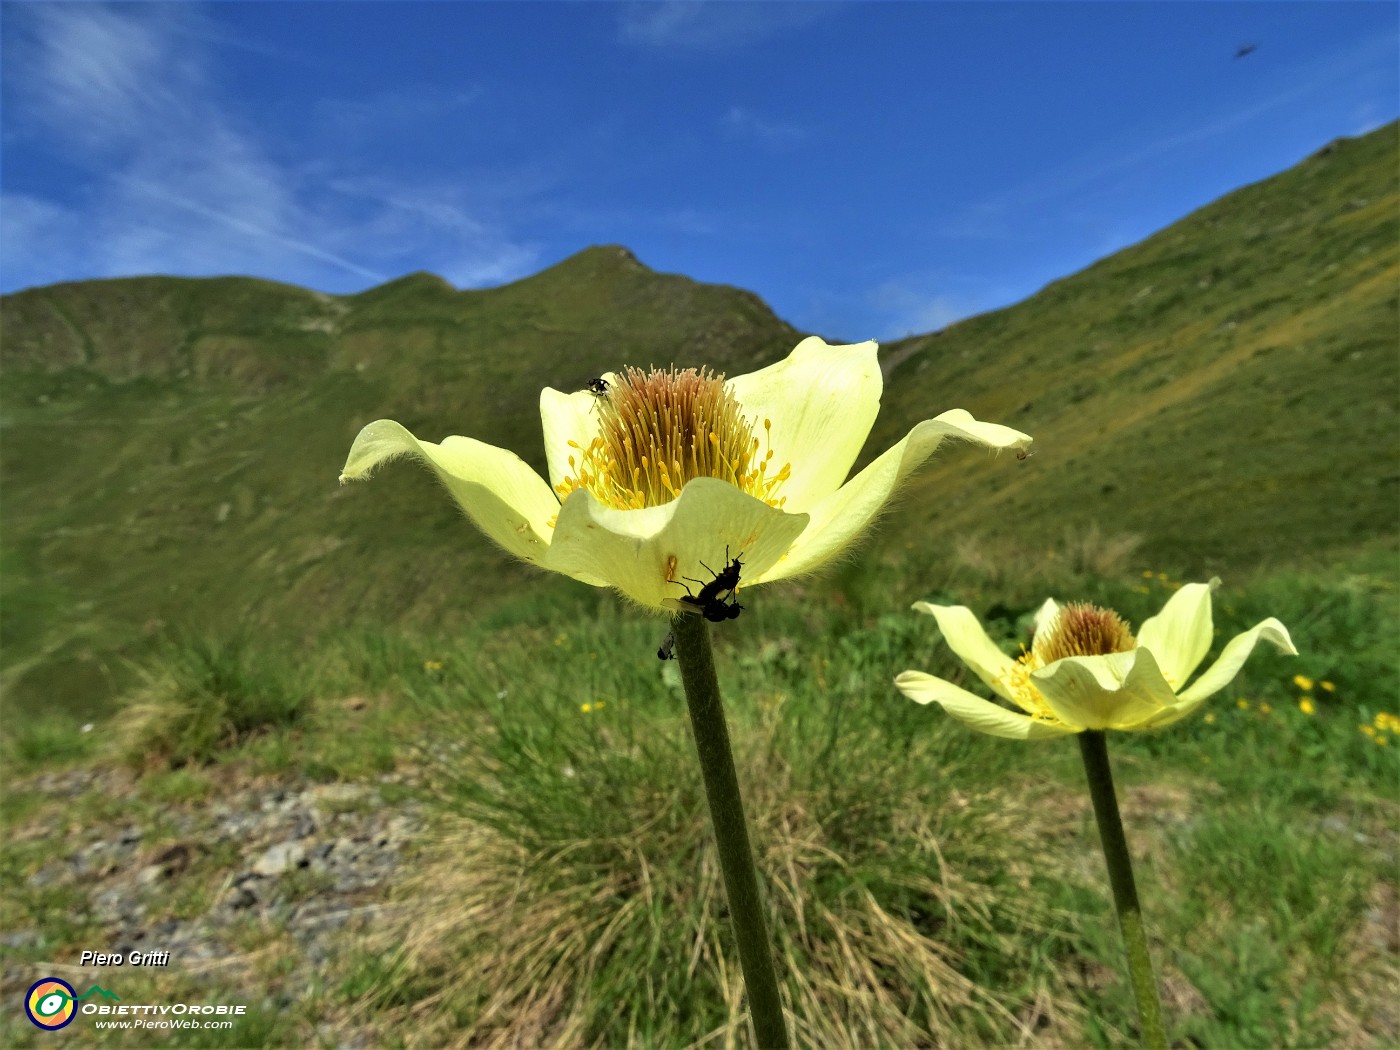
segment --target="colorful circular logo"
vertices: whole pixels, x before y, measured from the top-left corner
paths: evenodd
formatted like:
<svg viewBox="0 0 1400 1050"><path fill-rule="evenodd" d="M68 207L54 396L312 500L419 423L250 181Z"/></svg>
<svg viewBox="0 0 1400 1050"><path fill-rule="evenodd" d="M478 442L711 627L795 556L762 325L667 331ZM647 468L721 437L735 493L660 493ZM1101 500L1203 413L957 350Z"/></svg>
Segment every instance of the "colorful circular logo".
<svg viewBox="0 0 1400 1050"><path fill-rule="evenodd" d="M73 987L61 979L50 977L42 979L30 987L25 999L25 1010L29 1020L42 1029L53 1030L62 1028L71 1023L76 1014L76 993Z"/></svg>

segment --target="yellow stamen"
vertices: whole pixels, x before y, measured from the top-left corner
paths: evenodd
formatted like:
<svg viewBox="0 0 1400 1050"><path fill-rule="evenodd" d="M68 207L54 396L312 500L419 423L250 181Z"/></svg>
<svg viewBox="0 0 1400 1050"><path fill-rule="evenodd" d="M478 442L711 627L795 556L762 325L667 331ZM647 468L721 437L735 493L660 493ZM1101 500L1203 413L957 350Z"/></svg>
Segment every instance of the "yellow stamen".
<svg viewBox="0 0 1400 1050"><path fill-rule="evenodd" d="M1021 655L1007 672L999 680L1012 696L1017 705L1034 719L1050 722L1059 722L1040 692L1032 683L1030 673L1043 667L1044 663L1035 651L1023 651Z"/></svg>
<svg viewBox="0 0 1400 1050"><path fill-rule="evenodd" d="M637 509L665 504L678 497L685 484L698 476L722 479L776 508L786 501L774 492L791 474L790 463L770 474L771 446L762 457L753 424L741 414L738 402L720 377L706 370L653 370L647 374L629 367L610 387L609 397L595 401L598 432L585 449L573 440L568 444L582 452L581 460L568 459L570 474L555 489L561 500L578 489L585 489L606 505L621 509ZM771 422L764 420L765 433L771 432Z"/></svg>

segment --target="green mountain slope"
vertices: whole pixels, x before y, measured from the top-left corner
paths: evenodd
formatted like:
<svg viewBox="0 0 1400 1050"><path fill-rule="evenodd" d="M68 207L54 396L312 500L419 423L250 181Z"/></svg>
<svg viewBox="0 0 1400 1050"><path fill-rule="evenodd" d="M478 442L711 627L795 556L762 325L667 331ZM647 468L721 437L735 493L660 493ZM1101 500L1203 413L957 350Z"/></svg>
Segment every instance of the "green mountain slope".
<svg viewBox="0 0 1400 1050"><path fill-rule="evenodd" d="M1197 574L1301 563L1324 565L1377 544L1393 552L1400 515L1400 157L1394 123L1360 139L1340 140L1275 178L1236 191L1144 241L1048 287L1021 304L887 347L887 406L876 436L889 442L908 421L958 405L1036 436L1036 456L1022 463L980 463L943 458L917 477L887 529L928 542L980 531L1033 549L1089 526L1142 537L1144 558Z"/></svg>
<svg viewBox="0 0 1400 1050"><path fill-rule="evenodd" d="M301 627L395 619L407 623L478 613L502 597L548 584L545 578L503 558L470 527L424 471L388 469L373 484L340 488L336 479L355 433L372 418L393 417L427 438L462 432L515 450L543 471L538 405L542 386L580 390L589 377L627 362L705 363L736 373L784 355L799 336L751 293L652 272L619 247L592 248L530 278L495 290L459 292L430 275L414 275L343 299L255 280L143 278L58 285L4 297L0 345L3 505L2 679L9 699L34 703L107 693L120 668L103 654L132 651L167 629L271 625Z"/></svg>
<svg viewBox="0 0 1400 1050"><path fill-rule="evenodd" d="M570 587L502 557L463 520L426 472L407 465L384 470L371 485L338 487L335 476L360 425L385 415L430 438L461 432L513 449L542 469L537 405L540 387L580 388L592 374L624 364L703 364L738 373L782 357L800 336L750 293L653 272L617 246L590 249L530 278L498 289L458 292L433 275L415 274L355 296L334 297L256 280L151 278L73 283L26 291L0 299L0 528L0 680L8 704L96 705L121 675L116 657L175 627L273 626L302 634L330 624L427 622L480 616L544 589ZM1242 190L1016 306L883 348L888 390L867 456L884 448L916 422L956 405L1034 434L1038 454L1024 463L949 449L916 478L868 551L889 560L987 533L1030 548L1087 524L1143 536L1145 556L1187 571L1232 571L1301 558L1323 562L1395 540L1397 501L1397 127L1335 145L1281 176Z"/></svg>

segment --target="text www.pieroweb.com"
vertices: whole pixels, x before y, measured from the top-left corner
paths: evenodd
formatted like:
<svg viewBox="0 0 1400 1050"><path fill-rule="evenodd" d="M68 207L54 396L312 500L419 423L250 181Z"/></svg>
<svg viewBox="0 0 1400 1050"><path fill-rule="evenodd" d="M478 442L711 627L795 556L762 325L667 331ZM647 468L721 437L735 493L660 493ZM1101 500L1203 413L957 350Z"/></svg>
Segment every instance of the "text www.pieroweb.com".
<svg viewBox="0 0 1400 1050"><path fill-rule="evenodd" d="M84 1014L95 1015L94 1027L100 1029L189 1030L231 1029L235 1023L229 1017L245 1014L246 1005L128 1004L117 1006L87 1004L81 1009ZM111 1019L113 1015L143 1015L128 1019ZM158 1016L172 1014L184 1015L202 1015L202 1019L191 1016Z"/></svg>

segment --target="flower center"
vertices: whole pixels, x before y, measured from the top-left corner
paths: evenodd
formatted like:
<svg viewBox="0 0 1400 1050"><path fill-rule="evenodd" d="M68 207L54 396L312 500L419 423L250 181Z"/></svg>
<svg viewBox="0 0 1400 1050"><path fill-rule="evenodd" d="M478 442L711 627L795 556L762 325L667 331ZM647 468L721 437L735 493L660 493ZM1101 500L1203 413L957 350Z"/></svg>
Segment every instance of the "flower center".
<svg viewBox="0 0 1400 1050"><path fill-rule="evenodd" d="M641 371L630 367L597 400L598 431L586 447L572 440L568 463L572 473L555 488L561 500L579 488L588 490L603 504L620 509L637 509L664 504L678 497L686 482L699 476L721 479L776 508L786 501L774 494L791 473L790 463L771 471L773 452L766 439L771 432L771 421L764 419L765 441L762 455L754 425L742 415L737 401L724 385L723 378L705 369Z"/></svg>
<svg viewBox="0 0 1400 1050"><path fill-rule="evenodd" d="M1071 656L1091 656L1130 651L1138 645L1126 622L1115 612L1085 603L1071 603L1059 608L1056 619L1051 628L1033 647L1043 666Z"/></svg>
<svg viewBox="0 0 1400 1050"><path fill-rule="evenodd" d="M1041 721L1060 722L1032 681L1031 673L1065 657L1099 655L1127 651L1136 647L1137 643L1128 626L1117 613L1087 604L1075 603L1060 607L1055 621L1048 633L1029 650L1022 653L1002 680L1023 710Z"/></svg>

